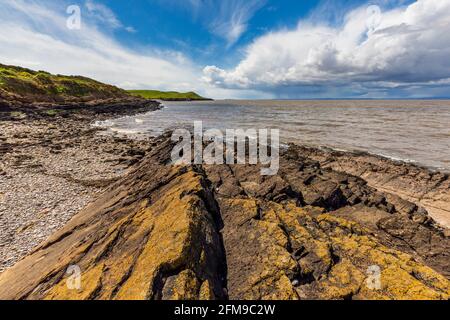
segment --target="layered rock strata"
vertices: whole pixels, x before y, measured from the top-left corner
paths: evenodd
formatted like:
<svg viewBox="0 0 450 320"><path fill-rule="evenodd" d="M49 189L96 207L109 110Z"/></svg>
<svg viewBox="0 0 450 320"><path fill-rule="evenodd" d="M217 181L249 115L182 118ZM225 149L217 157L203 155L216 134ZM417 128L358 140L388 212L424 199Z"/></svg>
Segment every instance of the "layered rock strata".
<svg viewBox="0 0 450 320"><path fill-rule="evenodd" d="M426 210L398 196L374 189L363 179L326 166L306 155L301 148L292 146L281 154L280 172L274 176L260 176L260 166L240 165L193 166L171 166L170 155L173 145L164 135L142 161L126 176L114 184L97 200L80 212L64 227L12 268L0 274L0 299L296 299L448 299L450 294L449 240L444 230L428 216ZM81 287L75 288L70 285L74 275L66 271L75 265L81 272Z"/></svg>

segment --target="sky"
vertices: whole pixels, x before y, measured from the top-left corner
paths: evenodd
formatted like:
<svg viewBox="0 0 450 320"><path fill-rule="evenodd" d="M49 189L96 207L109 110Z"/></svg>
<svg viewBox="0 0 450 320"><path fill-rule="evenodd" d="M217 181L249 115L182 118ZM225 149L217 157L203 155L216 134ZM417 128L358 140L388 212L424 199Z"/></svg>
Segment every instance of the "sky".
<svg viewBox="0 0 450 320"><path fill-rule="evenodd" d="M22 66L54 73L86 76L127 89L151 89L185 91L195 91L205 96L214 98L253 99L409 98L450 98L450 0L373 0L369 2L358 0L93 0L0 0L0 63Z"/></svg>

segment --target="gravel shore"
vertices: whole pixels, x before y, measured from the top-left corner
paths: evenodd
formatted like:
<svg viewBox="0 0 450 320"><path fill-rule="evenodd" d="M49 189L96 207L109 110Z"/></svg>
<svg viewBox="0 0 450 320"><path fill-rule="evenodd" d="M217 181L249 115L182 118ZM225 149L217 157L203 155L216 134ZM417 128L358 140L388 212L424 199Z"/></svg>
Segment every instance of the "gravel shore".
<svg viewBox="0 0 450 320"><path fill-rule="evenodd" d="M64 225L81 209L98 196L105 188L125 174L129 168L142 158L151 144L150 138L133 140L118 136L101 134L103 129L92 127L94 120L102 120L123 114L108 113L100 114L89 113L81 114L74 113L69 116L25 119L18 121L0 121L0 272L10 267L33 250L39 244ZM156 109L156 103L150 109Z"/></svg>
<svg viewBox="0 0 450 320"><path fill-rule="evenodd" d="M133 111L124 107L119 113L116 108L114 112L78 111L50 117L30 117L25 119L0 121L0 273L9 268L31 252L34 248L60 229L76 214L89 203L98 198L105 189L124 176L132 166L136 165L156 145L156 139L144 136L139 139L117 135L92 125L95 121L109 119L124 115L154 110L160 107L158 103L153 103L146 108ZM371 187L384 194L380 201L387 201L400 213L425 223L428 218L425 209L445 230L445 236L449 235L450 178L447 174L433 173L426 169L407 164L394 162L365 154L358 154L334 152L297 146L299 152L310 159L314 160L326 170L332 170L363 179Z"/></svg>

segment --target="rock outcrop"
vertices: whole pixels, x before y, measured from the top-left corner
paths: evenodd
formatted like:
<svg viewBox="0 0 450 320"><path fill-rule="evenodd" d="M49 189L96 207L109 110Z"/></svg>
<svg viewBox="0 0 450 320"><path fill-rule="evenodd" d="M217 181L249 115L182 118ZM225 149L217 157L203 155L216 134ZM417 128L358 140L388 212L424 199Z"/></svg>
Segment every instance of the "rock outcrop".
<svg viewBox="0 0 450 320"><path fill-rule="evenodd" d="M0 64L0 120L17 120L53 117L57 115L65 117L74 114L84 114L89 113L93 115L109 114L124 115L155 110L159 103L132 95L128 92L112 85L105 84L89 78L77 76L54 75L44 71L36 71L25 68Z"/></svg>
<svg viewBox="0 0 450 320"><path fill-rule="evenodd" d="M256 165L174 166L170 165L170 155L173 145L167 136L162 136L140 164L125 177L113 185L96 201L83 210L64 227L24 259L0 275L0 299L448 299L450 295L450 242L444 231L427 215L425 210L401 198L376 190L360 178L325 167L320 162L305 156L300 148L292 147L282 153L279 175L265 177L260 175L260 167ZM68 286L74 275L66 271L75 265L81 272L81 287Z"/></svg>
<svg viewBox="0 0 450 320"><path fill-rule="evenodd" d="M36 71L20 67L0 64L0 100L8 104L16 105L19 104L24 105L31 104L48 103L61 104L73 102L78 103L115 98L126 98L131 96L126 91L117 87L99 82L89 78L80 76L76 76L54 75L44 71Z"/></svg>
<svg viewBox="0 0 450 320"><path fill-rule="evenodd" d="M369 185L386 194L386 196L391 202L395 203L397 208L408 214L417 209L418 206L423 207L435 220L446 228L450 228L450 178L449 174L438 172L432 172L427 169L411 164L403 162L394 161L382 157L359 152L354 153L312 148L296 147L302 150L300 152L310 158L319 162L323 168L329 168L333 170L360 177L366 181Z"/></svg>

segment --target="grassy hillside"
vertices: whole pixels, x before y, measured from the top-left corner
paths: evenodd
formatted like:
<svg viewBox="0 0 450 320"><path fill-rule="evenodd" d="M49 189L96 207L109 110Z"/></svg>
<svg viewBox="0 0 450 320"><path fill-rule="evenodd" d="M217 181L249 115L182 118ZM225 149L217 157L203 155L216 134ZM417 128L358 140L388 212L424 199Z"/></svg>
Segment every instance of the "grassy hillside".
<svg viewBox="0 0 450 320"><path fill-rule="evenodd" d="M53 75L44 71L35 71L28 69L19 67L0 64L0 99L8 101L33 102L73 102L126 97L130 96L126 91L111 85L104 84L88 78L80 76L75 76Z"/></svg>
<svg viewBox="0 0 450 320"><path fill-rule="evenodd" d="M178 93L180 92L166 92L154 90L129 90L128 92L133 95L149 99L172 100L210 100L200 96L194 92Z"/></svg>

